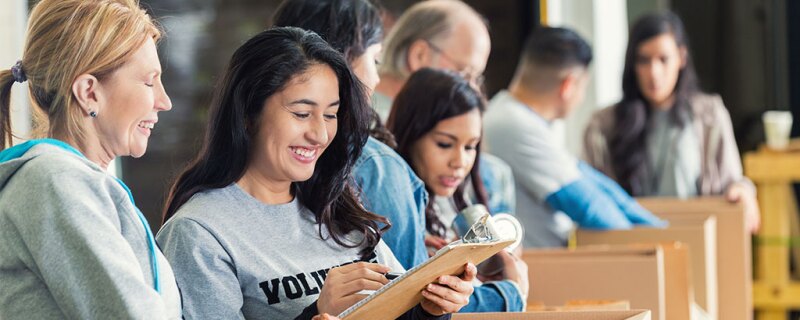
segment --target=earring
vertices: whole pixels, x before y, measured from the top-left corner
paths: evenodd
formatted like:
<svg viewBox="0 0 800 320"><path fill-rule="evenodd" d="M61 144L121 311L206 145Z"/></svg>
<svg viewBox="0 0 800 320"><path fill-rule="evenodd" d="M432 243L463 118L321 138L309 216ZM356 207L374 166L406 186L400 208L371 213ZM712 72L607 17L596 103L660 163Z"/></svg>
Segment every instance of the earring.
<svg viewBox="0 0 800 320"><path fill-rule="evenodd" d="M89 114L92 118L96 118L97 116L97 112L95 111L90 111Z"/></svg>

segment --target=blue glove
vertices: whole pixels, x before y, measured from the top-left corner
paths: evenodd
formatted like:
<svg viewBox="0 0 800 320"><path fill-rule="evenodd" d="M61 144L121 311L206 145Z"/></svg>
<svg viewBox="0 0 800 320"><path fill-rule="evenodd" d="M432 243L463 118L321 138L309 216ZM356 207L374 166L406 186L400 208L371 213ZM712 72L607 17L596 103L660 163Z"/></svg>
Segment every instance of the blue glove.
<svg viewBox="0 0 800 320"><path fill-rule="evenodd" d="M605 194L601 188L600 188L590 180L583 177L573 182L566 185L546 198L546 202L553 208L566 214L581 227L592 229L630 229L633 225L612 199Z"/></svg>
<svg viewBox="0 0 800 320"><path fill-rule="evenodd" d="M583 177L593 181L598 187L602 189L607 196L611 198L625 215L631 223L636 224L663 228L668 226L667 222L659 218L641 206L618 184L613 180L599 171L582 161L578 162L578 168Z"/></svg>

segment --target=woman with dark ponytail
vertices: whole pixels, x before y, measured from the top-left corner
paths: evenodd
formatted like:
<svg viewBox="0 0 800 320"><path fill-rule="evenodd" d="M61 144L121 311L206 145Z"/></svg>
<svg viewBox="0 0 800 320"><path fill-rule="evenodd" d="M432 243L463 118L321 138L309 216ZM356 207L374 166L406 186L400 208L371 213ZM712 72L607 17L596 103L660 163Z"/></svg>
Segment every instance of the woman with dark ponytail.
<svg viewBox="0 0 800 320"><path fill-rule="evenodd" d="M622 82L623 98L618 104L595 113L585 133L584 155L589 163L614 179L633 196L668 196L685 198L697 196L724 195L732 202L741 202L745 205L749 228L753 233L758 229L759 217L754 185L742 175L742 169L729 114L719 96L702 93L699 87L689 48L688 38L680 18L670 11L645 15L635 22L630 31Z"/></svg>
<svg viewBox="0 0 800 320"><path fill-rule="evenodd" d="M423 68L412 74L394 100L386 126L397 139L397 151L423 181L431 199L425 210L426 232L426 242L434 252L450 242L461 237L466 230L457 230L456 223L460 211L471 205L478 204L488 206L485 188L480 177L480 147L483 135L482 115L486 107L486 102L481 94L472 87L468 81L454 72L427 68ZM479 288L503 292L500 299L485 295L480 307L474 311L516 311L526 299L529 285L527 277L527 265L507 252L500 252L498 256L505 266L498 281L489 282Z"/></svg>

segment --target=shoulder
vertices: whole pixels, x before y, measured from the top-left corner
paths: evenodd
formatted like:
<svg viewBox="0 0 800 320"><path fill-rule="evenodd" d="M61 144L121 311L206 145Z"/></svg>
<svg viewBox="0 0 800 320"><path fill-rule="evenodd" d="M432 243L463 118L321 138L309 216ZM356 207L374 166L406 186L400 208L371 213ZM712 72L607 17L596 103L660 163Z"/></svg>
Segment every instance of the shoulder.
<svg viewBox="0 0 800 320"><path fill-rule="evenodd" d="M618 107L618 104L614 104L616 105L609 106L596 111L592 115L587 126L587 131L591 131L594 134L599 134L608 135L613 128L616 122L615 115L615 111Z"/></svg>
<svg viewBox="0 0 800 320"><path fill-rule="evenodd" d="M727 110L721 97L717 94L698 93L693 95L690 101L694 117L701 120L705 123L713 125L719 123L719 121L730 121L730 116L728 110Z"/></svg>
<svg viewBox="0 0 800 320"><path fill-rule="evenodd" d="M385 157L390 158L399 157L396 151L391 148L387 145L383 143L372 137L367 138L367 142L362 149L362 153L357 162L358 163L366 159L373 157Z"/></svg>
<svg viewBox="0 0 800 320"><path fill-rule="evenodd" d="M525 105L518 101L506 91L501 91L492 98L488 106L484 118L484 129L485 135L490 144L509 143L513 143L532 138L542 137L548 130L544 120L539 118ZM509 139L509 137L519 137L524 135L524 138Z"/></svg>
<svg viewBox="0 0 800 320"><path fill-rule="evenodd" d="M212 221L222 213L232 210L231 206L236 200L230 195L226 191L229 187L206 190L195 194L183 205L177 210L173 218L171 218L167 224L170 224L173 220L177 221L192 221L199 222Z"/></svg>
<svg viewBox="0 0 800 320"><path fill-rule="evenodd" d="M370 136L360 156L357 160L354 167L354 174L357 179L372 178L376 176L406 174L413 172L409 165L405 161L396 151L375 139Z"/></svg>
<svg viewBox="0 0 800 320"><path fill-rule="evenodd" d="M512 172L510 165L503 160L498 157L488 153L481 153L480 157L481 165L481 171L486 170L492 172L497 172L508 173Z"/></svg>
<svg viewBox="0 0 800 320"><path fill-rule="evenodd" d="M29 191L28 195L41 198L43 194L56 195L61 195L65 198L79 198L85 201L93 197L106 197L113 195L114 200L128 196L113 176L109 175L100 167L86 159L51 145L42 144L35 146L18 159L11 161L20 161L18 170L14 174L15 178L13 184L21 184Z"/></svg>
<svg viewBox="0 0 800 320"><path fill-rule="evenodd" d="M526 107L518 101L506 91L500 91L490 100L487 106L487 110L484 117L486 122L490 122L494 125L501 124L507 125L512 123L525 122L526 116Z"/></svg>

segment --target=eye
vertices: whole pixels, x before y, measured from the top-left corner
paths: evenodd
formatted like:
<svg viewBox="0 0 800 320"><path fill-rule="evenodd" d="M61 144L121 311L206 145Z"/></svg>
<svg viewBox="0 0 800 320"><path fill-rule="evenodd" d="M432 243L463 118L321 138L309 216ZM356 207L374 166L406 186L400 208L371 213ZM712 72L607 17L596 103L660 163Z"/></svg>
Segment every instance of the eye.
<svg viewBox="0 0 800 320"><path fill-rule="evenodd" d="M145 83L145 85L152 88L153 86L154 88L154 84L150 83Z"/></svg>
<svg viewBox="0 0 800 320"><path fill-rule="evenodd" d="M310 113L306 112L293 112L293 115L298 118L303 119L305 119L309 117L310 115Z"/></svg>
<svg viewBox="0 0 800 320"><path fill-rule="evenodd" d="M473 151L476 150L477 146L475 145L467 145L466 147L465 145L465 150L469 151Z"/></svg>
<svg viewBox="0 0 800 320"><path fill-rule="evenodd" d="M325 114L324 117L327 120L335 120L339 117L335 114Z"/></svg>
<svg viewBox="0 0 800 320"><path fill-rule="evenodd" d="M436 142L437 147L444 149L447 149L452 147L452 144L443 142Z"/></svg>

